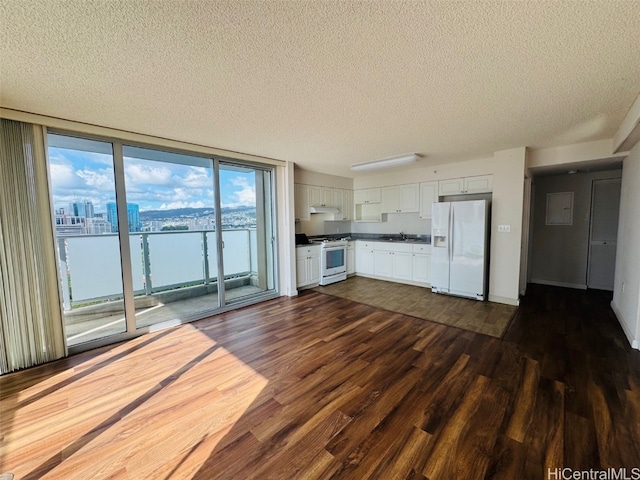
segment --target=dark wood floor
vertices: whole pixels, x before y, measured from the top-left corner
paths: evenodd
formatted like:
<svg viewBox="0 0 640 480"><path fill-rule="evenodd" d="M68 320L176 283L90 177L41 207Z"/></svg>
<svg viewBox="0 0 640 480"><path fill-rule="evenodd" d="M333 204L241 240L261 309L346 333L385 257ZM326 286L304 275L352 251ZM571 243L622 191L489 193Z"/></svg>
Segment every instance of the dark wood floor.
<svg viewBox="0 0 640 480"><path fill-rule="evenodd" d="M532 286L503 340L397 314L309 290L295 299L282 298L23 371L0 377L1 473L13 472L17 479L55 478L74 479L235 479L243 478L464 479L490 478L547 479L547 468L570 467L574 469L640 467L640 352L631 350L609 307L607 293Z"/></svg>

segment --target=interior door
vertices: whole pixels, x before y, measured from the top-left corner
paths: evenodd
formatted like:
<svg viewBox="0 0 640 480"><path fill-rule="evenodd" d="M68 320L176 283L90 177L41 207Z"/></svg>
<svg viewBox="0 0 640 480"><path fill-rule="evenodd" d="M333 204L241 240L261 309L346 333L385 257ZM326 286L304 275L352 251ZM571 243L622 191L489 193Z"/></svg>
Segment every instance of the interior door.
<svg viewBox="0 0 640 480"><path fill-rule="evenodd" d="M587 281L588 288L607 290L612 291L614 286L615 261L616 255L621 179L608 179L606 180L597 180L592 183L592 195L590 241Z"/></svg>

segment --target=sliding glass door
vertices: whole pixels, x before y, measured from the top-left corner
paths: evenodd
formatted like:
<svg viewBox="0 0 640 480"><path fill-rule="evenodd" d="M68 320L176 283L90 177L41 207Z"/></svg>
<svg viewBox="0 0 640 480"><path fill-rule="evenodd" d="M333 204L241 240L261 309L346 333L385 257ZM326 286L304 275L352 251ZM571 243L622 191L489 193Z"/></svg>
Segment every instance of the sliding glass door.
<svg viewBox="0 0 640 480"><path fill-rule="evenodd" d="M273 170L269 167L141 146L74 137L62 134L49 134L49 167L55 208L60 278L62 286L68 346L119 336L140 330L167 326L204 317L229 308L276 295L273 183Z"/></svg>
<svg viewBox="0 0 640 480"><path fill-rule="evenodd" d="M127 209L134 221L129 223L129 235L136 264L131 266L135 296L136 326L140 327L195 316L220 307L217 291L217 270L209 267L212 262L215 266L217 246L215 239L216 232L214 165L213 159L130 146L123 147Z"/></svg>
<svg viewBox="0 0 640 480"><path fill-rule="evenodd" d="M221 197L221 218L222 242L225 294L225 304L231 304L260 293L274 289L274 266L272 203L272 172L258 168L221 162L219 170L219 178Z"/></svg>
<svg viewBox="0 0 640 480"><path fill-rule="evenodd" d="M49 170L55 221L55 231L63 305L66 339L69 346L124 332L126 328L124 311L121 260L118 235L114 229L118 219L116 200L113 151L111 143L57 135L48 135Z"/></svg>

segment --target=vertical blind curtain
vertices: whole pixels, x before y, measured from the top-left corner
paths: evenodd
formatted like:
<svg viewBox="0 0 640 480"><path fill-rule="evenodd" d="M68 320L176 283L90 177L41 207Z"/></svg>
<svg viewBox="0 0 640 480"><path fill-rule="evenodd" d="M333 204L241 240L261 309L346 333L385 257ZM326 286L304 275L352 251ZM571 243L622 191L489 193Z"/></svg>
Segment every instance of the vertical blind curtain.
<svg viewBox="0 0 640 480"><path fill-rule="evenodd" d="M0 374L46 362L66 355L66 351L59 294L45 155L44 133L42 127L8 120L0 118Z"/></svg>

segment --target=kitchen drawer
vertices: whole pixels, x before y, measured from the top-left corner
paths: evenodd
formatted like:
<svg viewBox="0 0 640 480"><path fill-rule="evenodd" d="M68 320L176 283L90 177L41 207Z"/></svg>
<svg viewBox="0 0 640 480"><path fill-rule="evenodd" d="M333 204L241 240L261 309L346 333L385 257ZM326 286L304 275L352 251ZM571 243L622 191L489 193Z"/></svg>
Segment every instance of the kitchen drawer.
<svg viewBox="0 0 640 480"><path fill-rule="evenodd" d="M412 253L413 249L411 244L391 242L374 242L374 250L379 251L389 251L407 253Z"/></svg>
<svg viewBox="0 0 640 480"><path fill-rule="evenodd" d="M356 243L356 248L359 249L373 249L376 242L369 241L357 240Z"/></svg>
<svg viewBox="0 0 640 480"><path fill-rule="evenodd" d="M299 258L305 258L309 256L319 256L320 254L320 246L314 246L305 246L297 247L296 250L296 257Z"/></svg>
<svg viewBox="0 0 640 480"><path fill-rule="evenodd" d="M431 254L431 245L426 244L424 245L418 245L414 244L413 246L412 244L413 249L413 253Z"/></svg>

